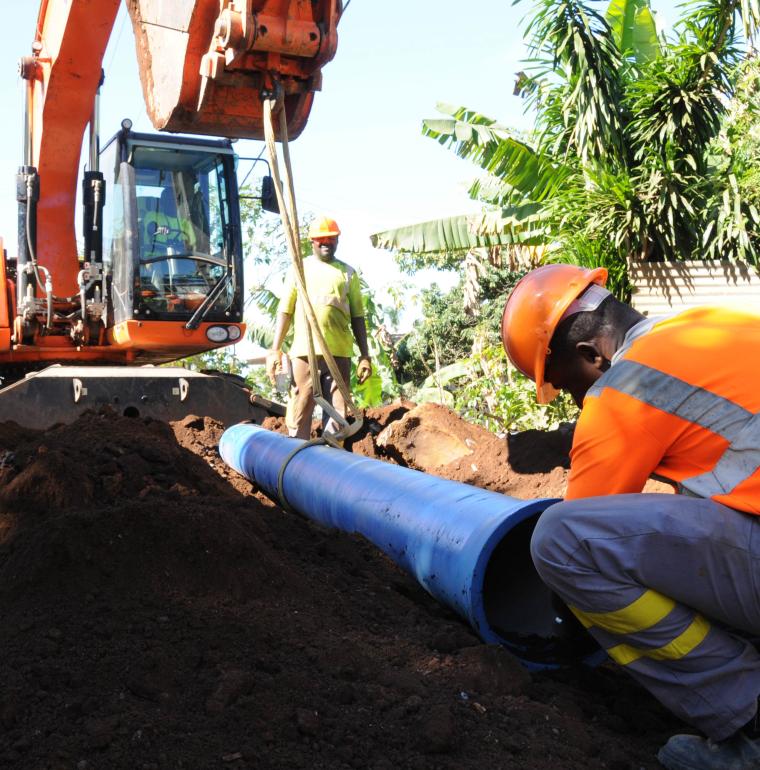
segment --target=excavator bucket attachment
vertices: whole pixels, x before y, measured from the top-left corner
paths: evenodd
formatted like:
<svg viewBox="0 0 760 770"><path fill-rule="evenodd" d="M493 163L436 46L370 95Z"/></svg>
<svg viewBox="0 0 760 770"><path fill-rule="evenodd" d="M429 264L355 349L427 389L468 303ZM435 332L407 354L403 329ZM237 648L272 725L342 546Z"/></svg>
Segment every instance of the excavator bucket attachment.
<svg viewBox="0 0 760 770"><path fill-rule="evenodd" d="M155 127L165 131L258 139L264 138L261 92L281 88L286 114L289 139L297 137L306 124L316 90L321 90L321 67L333 58L337 44L337 25L342 9L341 0L165 0L126 0L135 32L141 81L148 112Z"/></svg>

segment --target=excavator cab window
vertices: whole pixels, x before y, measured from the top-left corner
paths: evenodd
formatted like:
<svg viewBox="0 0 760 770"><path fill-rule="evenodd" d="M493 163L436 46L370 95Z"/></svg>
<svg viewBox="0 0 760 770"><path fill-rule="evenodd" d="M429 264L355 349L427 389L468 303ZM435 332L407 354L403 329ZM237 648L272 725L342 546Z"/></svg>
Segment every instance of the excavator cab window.
<svg viewBox="0 0 760 770"><path fill-rule="evenodd" d="M117 318L130 312L132 317L158 320L189 319L201 307L204 320L239 320L242 316L238 276L242 275L238 198L235 183L234 153L219 143L151 137L148 141L141 135L129 134L126 141L118 140L120 161L108 162L106 147L102 166L105 174L113 167L113 191L105 215L105 261L111 263L114 280L114 310ZM121 314L117 305L120 298L123 306ZM129 263L130 270L117 263Z"/></svg>
<svg viewBox="0 0 760 770"><path fill-rule="evenodd" d="M139 256L139 307L142 312L171 313L194 311L223 277L228 265L225 240L226 224L230 219L223 164L215 156L204 153L153 148L137 148L134 154ZM215 304L218 310L227 310L233 301L232 284L228 284Z"/></svg>

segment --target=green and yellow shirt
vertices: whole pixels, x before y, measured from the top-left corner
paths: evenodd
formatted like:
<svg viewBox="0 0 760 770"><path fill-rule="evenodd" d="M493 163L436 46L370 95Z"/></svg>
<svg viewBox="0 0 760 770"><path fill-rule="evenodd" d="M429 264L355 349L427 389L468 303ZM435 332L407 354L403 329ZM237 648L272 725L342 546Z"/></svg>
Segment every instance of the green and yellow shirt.
<svg viewBox="0 0 760 770"><path fill-rule="evenodd" d="M352 357L354 339L350 323L351 318L365 316L358 275L350 266L336 259L326 262L313 255L303 260L304 274L308 294L329 351L336 357ZM297 302L297 287L293 266L286 277L279 305L277 311L294 316L294 336L290 356L303 357L308 355L307 321ZM316 338L314 344L317 355L322 353Z"/></svg>

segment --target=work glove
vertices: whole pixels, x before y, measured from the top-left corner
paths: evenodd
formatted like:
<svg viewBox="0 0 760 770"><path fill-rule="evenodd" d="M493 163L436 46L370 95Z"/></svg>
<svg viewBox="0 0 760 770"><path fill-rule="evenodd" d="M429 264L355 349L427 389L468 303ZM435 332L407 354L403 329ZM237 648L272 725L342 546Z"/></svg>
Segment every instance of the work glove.
<svg viewBox="0 0 760 770"><path fill-rule="evenodd" d="M282 369L281 358L283 353L279 350L272 350L267 354L266 361L266 372L273 386L276 384L276 376Z"/></svg>
<svg viewBox="0 0 760 770"><path fill-rule="evenodd" d="M358 384L363 384L372 374L372 366L369 357L362 357L359 361L356 370L356 377Z"/></svg>

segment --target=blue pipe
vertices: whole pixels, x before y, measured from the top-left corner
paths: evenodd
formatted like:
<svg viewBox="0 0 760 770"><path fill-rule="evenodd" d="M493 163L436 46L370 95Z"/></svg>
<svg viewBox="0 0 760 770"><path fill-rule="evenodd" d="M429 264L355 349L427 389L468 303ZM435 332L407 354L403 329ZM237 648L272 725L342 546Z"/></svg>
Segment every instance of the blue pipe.
<svg viewBox="0 0 760 770"><path fill-rule="evenodd" d="M220 441L220 453L226 463L253 482L276 501L321 524L366 537L405 570L412 574L429 593L463 617L485 642L504 644L531 669L554 667L572 660L586 659L597 647L569 612L543 584L533 566L529 551L530 537L538 517L555 499L525 501L321 445L314 445L274 433L253 424L238 424L226 430Z"/></svg>

